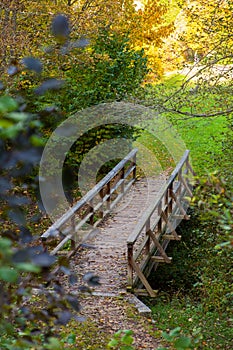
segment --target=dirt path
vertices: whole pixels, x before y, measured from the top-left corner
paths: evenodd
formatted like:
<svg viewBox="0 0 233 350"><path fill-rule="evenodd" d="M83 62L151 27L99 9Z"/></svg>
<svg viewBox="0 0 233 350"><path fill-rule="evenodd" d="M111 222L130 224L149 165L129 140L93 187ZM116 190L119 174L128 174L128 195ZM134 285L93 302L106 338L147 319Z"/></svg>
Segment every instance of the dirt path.
<svg viewBox="0 0 233 350"><path fill-rule="evenodd" d="M155 199L165 181L165 176L160 175L156 178L146 179L142 179L136 182L129 192L116 208L109 218L105 220L96 236L91 243L95 246L95 249L85 249L74 256L71 261L71 267L79 277L79 283L69 288L70 292L75 293L84 274L89 271L100 277L101 285L93 289L97 295L82 298L83 309L82 313L95 322L100 332L104 332L110 335L121 329L130 329L134 331L135 343L135 348L140 349L155 350L158 346L158 342L155 337L156 328L149 316L144 317L140 316L136 308L129 303L130 294L126 293L127 271L126 241L128 236L145 210ZM99 347L91 347L91 349L103 349Z"/></svg>

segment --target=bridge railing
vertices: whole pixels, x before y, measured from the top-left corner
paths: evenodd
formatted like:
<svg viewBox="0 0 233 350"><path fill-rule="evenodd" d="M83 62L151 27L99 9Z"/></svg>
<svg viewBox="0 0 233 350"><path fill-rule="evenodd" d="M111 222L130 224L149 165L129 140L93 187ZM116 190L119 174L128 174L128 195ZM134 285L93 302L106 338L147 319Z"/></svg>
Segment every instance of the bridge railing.
<svg viewBox="0 0 233 350"><path fill-rule="evenodd" d="M167 256L166 249L170 240L180 240L181 238L176 231L176 227L181 220L189 218L186 212L188 205L188 197L192 197L192 185L190 179L191 175L195 175L189 161L189 152L187 149L182 158L161 190L159 195L156 200L146 211L137 224L133 231L129 236L127 241L128 259L128 290L134 291L137 294L143 294L143 288L151 297L155 296L155 292L152 288L147 280L153 268L157 268L158 264L163 262L167 263L171 263L171 258Z"/></svg>
<svg viewBox="0 0 233 350"><path fill-rule="evenodd" d="M51 254L54 255L60 250L68 245L69 257L73 255L80 245L81 245L93 236L96 232L96 228L111 211L114 207L121 199L129 189L136 179L136 162L137 148L135 148L123 159L100 181L53 224L49 228L48 230L41 235L42 242L45 248L49 248L50 244L57 242L56 246L51 250Z"/></svg>

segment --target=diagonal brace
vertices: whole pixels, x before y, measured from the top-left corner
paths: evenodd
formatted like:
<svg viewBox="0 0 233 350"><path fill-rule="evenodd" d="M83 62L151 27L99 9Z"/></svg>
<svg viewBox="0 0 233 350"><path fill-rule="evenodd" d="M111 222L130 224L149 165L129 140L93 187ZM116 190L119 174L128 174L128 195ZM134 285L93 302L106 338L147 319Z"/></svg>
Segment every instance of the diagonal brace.
<svg viewBox="0 0 233 350"><path fill-rule="evenodd" d="M154 243L155 245L158 249L161 255L164 259L166 263L170 263L171 261L171 260L167 255L165 252L165 251L157 239L152 231L153 230L148 230L147 233L150 237Z"/></svg>

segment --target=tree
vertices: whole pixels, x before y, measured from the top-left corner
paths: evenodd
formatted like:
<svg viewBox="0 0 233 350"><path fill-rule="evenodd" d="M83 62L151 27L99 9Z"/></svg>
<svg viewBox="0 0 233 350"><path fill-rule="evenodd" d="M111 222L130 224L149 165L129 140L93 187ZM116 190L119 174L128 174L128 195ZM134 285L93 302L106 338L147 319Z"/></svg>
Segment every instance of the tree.
<svg viewBox="0 0 233 350"><path fill-rule="evenodd" d="M232 90L232 86L231 81L233 72L232 37L232 3L228 1L206 0L200 0L198 1L188 1L184 2L182 9L178 16L177 26L182 22L179 33L175 38L176 42L175 45L177 57L183 56L183 62L186 76L183 80L183 84L171 95L164 98L160 105L162 110L177 112L185 117L203 117L223 115L231 115L233 111ZM209 107L208 113L202 111L202 107L210 94L214 101ZM180 70L180 59L178 59L179 67Z"/></svg>
<svg viewBox="0 0 233 350"><path fill-rule="evenodd" d="M159 49L162 44L164 39L172 32L173 28L173 20L166 17L168 13L169 5L169 1L161 1L145 0L140 2L141 4L140 8L136 12L134 16L131 24L130 37L132 44L137 48L143 48L145 52L148 57L149 66L151 69L153 77L159 77L163 72L163 68L161 60L159 53Z"/></svg>
<svg viewBox="0 0 233 350"><path fill-rule="evenodd" d="M78 277L70 270L68 259L59 259L45 251L40 241L33 233L31 227L32 223L39 222L43 211L40 201L36 197L38 179L35 175L35 169L40 159L43 144L42 133L44 111L32 113L27 110L27 100L21 96L11 97L7 90L2 87L3 94L0 98L0 199L1 206L0 266L0 345L1 349L26 349L33 348L38 350L61 348L59 340L55 338L50 326L67 324L71 318L80 319L77 314L80 309L79 301L77 296L66 292L57 278L58 271L67 275L71 284L76 283ZM59 15L54 18L52 25L54 35L59 42L60 36L68 36L67 31L68 21L66 17ZM41 82L34 94L35 101L38 93L42 94L50 90L57 90L62 87L61 81L54 79ZM38 59L25 57L21 61L32 74L39 74L43 68L42 64ZM98 277L89 273L84 280L89 284L98 284ZM40 210L32 204L37 201ZM16 69L14 74L21 74ZM55 112L46 110L47 114ZM56 270L53 265L57 264ZM39 306L36 301L40 300ZM27 213L31 214L29 219Z"/></svg>

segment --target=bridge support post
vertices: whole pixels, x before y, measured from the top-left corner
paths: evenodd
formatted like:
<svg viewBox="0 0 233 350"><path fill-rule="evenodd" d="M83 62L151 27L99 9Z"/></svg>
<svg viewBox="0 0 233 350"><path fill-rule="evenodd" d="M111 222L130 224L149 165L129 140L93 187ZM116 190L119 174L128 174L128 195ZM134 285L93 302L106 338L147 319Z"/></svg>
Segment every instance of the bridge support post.
<svg viewBox="0 0 233 350"><path fill-rule="evenodd" d="M127 258L128 262L127 266L128 274L128 285L131 289L133 286L133 271L132 262L131 264L133 257L133 246L132 244L128 244L127 247Z"/></svg>

